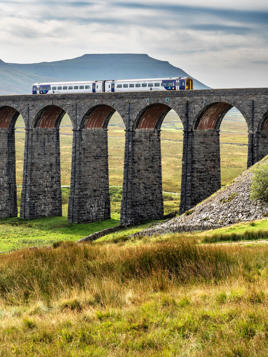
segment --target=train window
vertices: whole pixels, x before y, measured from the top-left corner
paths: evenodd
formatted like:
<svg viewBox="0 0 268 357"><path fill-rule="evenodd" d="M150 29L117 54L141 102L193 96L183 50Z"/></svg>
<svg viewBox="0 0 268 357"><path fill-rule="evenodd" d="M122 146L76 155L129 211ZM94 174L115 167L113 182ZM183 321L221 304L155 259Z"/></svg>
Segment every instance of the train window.
<svg viewBox="0 0 268 357"><path fill-rule="evenodd" d="M142 87L147 87L147 83L142 83Z"/></svg>
<svg viewBox="0 0 268 357"><path fill-rule="evenodd" d="M74 86L74 89L77 90L78 88L78 86Z"/></svg>
<svg viewBox="0 0 268 357"><path fill-rule="evenodd" d="M153 87L153 83L148 83L148 87Z"/></svg>
<svg viewBox="0 0 268 357"><path fill-rule="evenodd" d="M122 84L118 84L117 87L118 88L122 88Z"/></svg>
<svg viewBox="0 0 268 357"><path fill-rule="evenodd" d="M73 89L73 86L69 86L68 89L71 90Z"/></svg>
<svg viewBox="0 0 268 357"><path fill-rule="evenodd" d="M84 86L79 86L79 89L84 89Z"/></svg>
<svg viewBox="0 0 268 357"><path fill-rule="evenodd" d="M131 88L134 88L134 84L129 84L130 89Z"/></svg>
<svg viewBox="0 0 268 357"><path fill-rule="evenodd" d="M142 85L140 83L136 83L135 86L136 87L140 87Z"/></svg>
<svg viewBox="0 0 268 357"><path fill-rule="evenodd" d="M62 86L58 86L57 90L58 88L58 90L62 90Z"/></svg>
<svg viewBox="0 0 268 357"><path fill-rule="evenodd" d="M63 86L63 90L67 90L67 86Z"/></svg>
<svg viewBox="0 0 268 357"><path fill-rule="evenodd" d="M123 84L123 88L128 88L128 84Z"/></svg>
<svg viewBox="0 0 268 357"><path fill-rule="evenodd" d="M90 89L90 87L91 86L87 85L86 84L85 89Z"/></svg>
<svg viewBox="0 0 268 357"><path fill-rule="evenodd" d="M56 90L57 89L54 85L54 87L52 87L52 90Z"/></svg>
<svg viewBox="0 0 268 357"><path fill-rule="evenodd" d="M160 87L160 83L154 83L155 88L156 87Z"/></svg>

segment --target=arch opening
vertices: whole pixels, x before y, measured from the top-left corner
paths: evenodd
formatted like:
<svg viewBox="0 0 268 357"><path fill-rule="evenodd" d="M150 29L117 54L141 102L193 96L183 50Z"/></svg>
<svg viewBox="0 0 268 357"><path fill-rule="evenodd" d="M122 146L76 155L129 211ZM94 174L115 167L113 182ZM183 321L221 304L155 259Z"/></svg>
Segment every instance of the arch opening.
<svg viewBox="0 0 268 357"><path fill-rule="evenodd" d="M258 133L258 146L257 161L260 160L267 155L268 155L268 112L264 115L263 119L262 123L261 123L259 132Z"/></svg>
<svg viewBox="0 0 268 357"><path fill-rule="evenodd" d="M161 219L164 214L172 213L179 210L181 158L179 153L180 149L177 145L180 139L178 136L178 124L180 121L178 116L169 105L161 103L150 104L140 112L134 125L135 130L133 138L132 169L131 173L133 184L132 202L130 202L136 222L141 222L156 219Z"/></svg>
<svg viewBox="0 0 268 357"><path fill-rule="evenodd" d="M14 217L17 216L18 210L18 204L20 203L21 187L23 177L24 148L25 136L24 121L17 109L9 106L4 106L0 108L0 154L1 158L0 163L1 181L0 194L1 198L0 207L0 218Z"/></svg>
<svg viewBox="0 0 268 357"><path fill-rule="evenodd" d="M36 116L34 122L34 128L29 134L29 149L32 153L28 167L30 171L28 175L30 182L30 188L28 183L25 187L25 189L31 197L31 204L25 200L22 213L24 218L30 218L54 216L67 216L67 205L70 188L72 140L72 124L68 115L63 108L55 105L49 105L40 110Z"/></svg>
<svg viewBox="0 0 268 357"><path fill-rule="evenodd" d="M263 122L261 126L261 130L266 131L268 131L268 112L267 112L264 117L264 118Z"/></svg>
<svg viewBox="0 0 268 357"><path fill-rule="evenodd" d="M178 213L180 204L181 188L182 166L183 142L183 125L179 116L172 108L165 116L162 121L161 128L161 155L162 177L163 205L164 203L164 214Z"/></svg>
<svg viewBox="0 0 268 357"><path fill-rule="evenodd" d="M69 213L69 220L76 223L100 221L111 218L111 212L114 218L119 219L120 213L124 159L124 142L125 138L124 131L125 126L121 117L112 106L102 104L93 107L88 110L81 120L80 129L77 134L76 146L72 154L78 158L73 171L77 176L73 176L73 185L70 200L72 207Z"/></svg>
<svg viewBox="0 0 268 357"><path fill-rule="evenodd" d="M125 140L125 125L123 120L120 114L115 110L109 118L107 123L108 135L108 165L109 187L111 207L111 217L115 219L120 219L123 185L124 168Z"/></svg>
<svg viewBox="0 0 268 357"><path fill-rule="evenodd" d="M226 185L247 168L247 160L249 160L248 137L248 125L246 119L239 110L230 103L222 102L216 102L205 107L197 118L194 128L194 138L193 159L194 165L193 169L192 205L195 205L219 189L222 185Z"/></svg>

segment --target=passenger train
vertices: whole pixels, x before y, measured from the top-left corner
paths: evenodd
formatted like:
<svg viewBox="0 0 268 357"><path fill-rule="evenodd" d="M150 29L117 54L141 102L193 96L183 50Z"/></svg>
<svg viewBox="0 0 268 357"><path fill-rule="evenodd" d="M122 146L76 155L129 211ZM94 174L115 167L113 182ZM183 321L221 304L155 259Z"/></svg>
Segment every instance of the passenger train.
<svg viewBox="0 0 268 357"><path fill-rule="evenodd" d="M172 78L161 78L139 79L110 80L79 81L39 83L34 83L32 89L32 94L53 94L76 93L83 93L126 92L156 91L161 91L166 90L170 91L177 90L193 90L193 80L189 77L174 77Z"/></svg>

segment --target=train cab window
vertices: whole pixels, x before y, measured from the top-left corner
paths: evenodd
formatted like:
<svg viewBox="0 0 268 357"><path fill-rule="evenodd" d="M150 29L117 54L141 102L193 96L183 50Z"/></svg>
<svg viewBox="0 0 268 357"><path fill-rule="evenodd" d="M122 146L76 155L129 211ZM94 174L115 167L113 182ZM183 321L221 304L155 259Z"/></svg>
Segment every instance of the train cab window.
<svg viewBox="0 0 268 357"><path fill-rule="evenodd" d="M73 86L69 86L68 89L71 90L73 89Z"/></svg>
<svg viewBox="0 0 268 357"><path fill-rule="evenodd" d="M122 88L122 84L118 84L117 87L118 88Z"/></svg>
<svg viewBox="0 0 268 357"><path fill-rule="evenodd" d="M84 89L84 86L79 86L79 89Z"/></svg>
<svg viewBox="0 0 268 357"><path fill-rule="evenodd" d="M74 86L74 89L77 90L78 90L78 86Z"/></svg>
<svg viewBox="0 0 268 357"><path fill-rule="evenodd" d="M137 88L138 88L142 85L140 83L136 83L135 86Z"/></svg>
<svg viewBox="0 0 268 357"><path fill-rule="evenodd" d="M148 87L153 87L153 83L148 83Z"/></svg>
<svg viewBox="0 0 268 357"><path fill-rule="evenodd" d="M63 86L63 90L67 90L67 86Z"/></svg>
<svg viewBox="0 0 268 357"><path fill-rule="evenodd" d="M134 88L134 84L129 84L130 89L131 88Z"/></svg>
<svg viewBox="0 0 268 357"><path fill-rule="evenodd" d="M123 88L128 88L128 84L123 84Z"/></svg>
<svg viewBox="0 0 268 357"><path fill-rule="evenodd" d="M142 87L147 87L147 83L142 83Z"/></svg>
<svg viewBox="0 0 268 357"><path fill-rule="evenodd" d="M58 90L62 90L62 86L58 86L57 90L58 88Z"/></svg>
<svg viewBox="0 0 268 357"><path fill-rule="evenodd" d="M52 90L56 90L57 89L54 85L52 88Z"/></svg>
<svg viewBox="0 0 268 357"><path fill-rule="evenodd" d="M155 88L156 87L160 87L160 83L154 83Z"/></svg>
<svg viewBox="0 0 268 357"><path fill-rule="evenodd" d="M91 86L87 85L86 84L85 89L90 89L90 87Z"/></svg>

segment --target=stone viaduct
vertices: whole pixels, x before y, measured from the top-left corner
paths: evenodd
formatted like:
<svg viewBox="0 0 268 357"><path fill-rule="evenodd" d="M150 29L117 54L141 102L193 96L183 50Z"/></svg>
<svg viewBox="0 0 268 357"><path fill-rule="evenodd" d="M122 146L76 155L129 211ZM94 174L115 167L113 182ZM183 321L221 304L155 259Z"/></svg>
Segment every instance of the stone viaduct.
<svg viewBox="0 0 268 357"><path fill-rule="evenodd" d="M248 127L248 167L268 154L268 89L228 89L167 92L77 94L35 96L28 95L0 96L0 218L17 216L15 161L15 123L20 113L24 119L26 132L25 145L23 182L20 214L22 218L29 219L45 216L61 216L61 193L59 135L59 125L65 112L69 115L73 128L72 168L68 215L69 221L74 223L100 221L110 217L110 208L108 168L107 126L112 115L116 110L122 118L125 126L125 149L123 194L121 208L121 224L133 224L154 219L161 219L163 213L160 132L163 119L171 108L180 116L184 130L180 213L184 212L220 188L221 183L220 166L219 129L222 119L230 108L235 107L243 114Z"/></svg>

